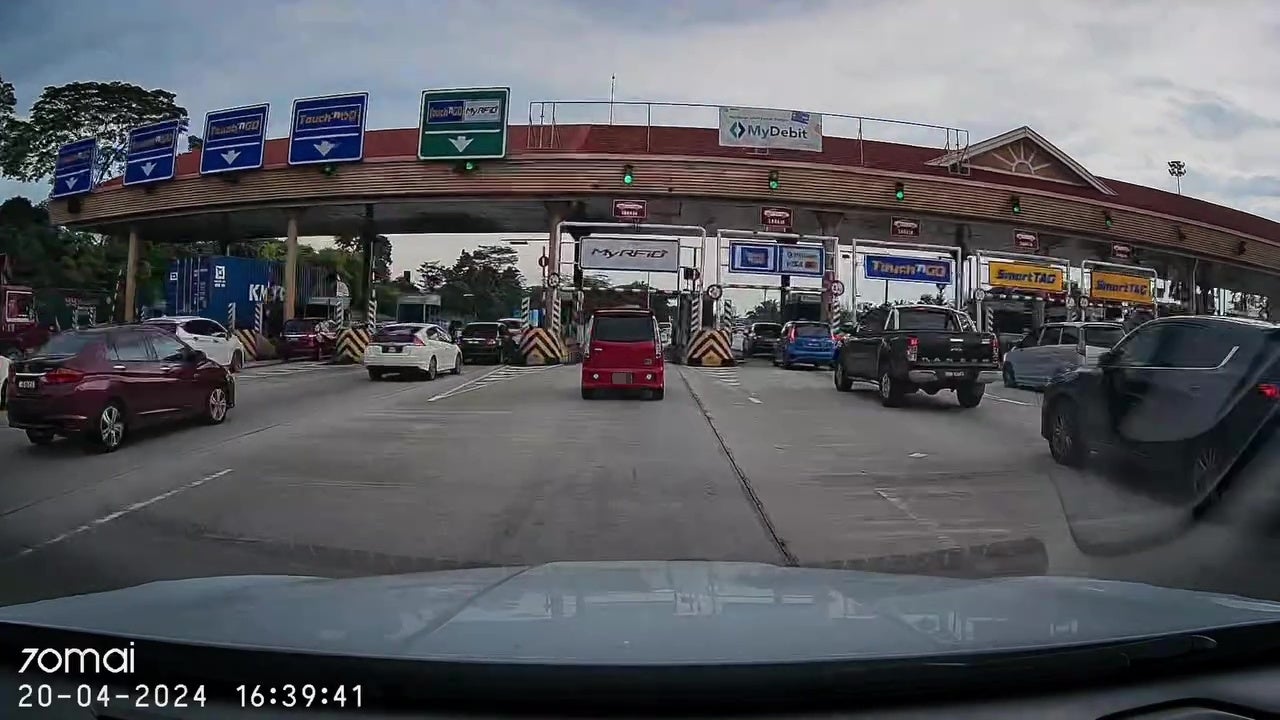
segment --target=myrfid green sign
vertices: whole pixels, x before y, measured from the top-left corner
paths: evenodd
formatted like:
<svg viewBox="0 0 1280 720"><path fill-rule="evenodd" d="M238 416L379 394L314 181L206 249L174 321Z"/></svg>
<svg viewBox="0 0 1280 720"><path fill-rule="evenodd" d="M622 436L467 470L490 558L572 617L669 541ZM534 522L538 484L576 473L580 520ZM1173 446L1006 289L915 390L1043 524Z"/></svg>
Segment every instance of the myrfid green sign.
<svg viewBox="0 0 1280 720"><path fill-rule="evenodd" d="M421 100L419 160L460 160L499 159L505 157L507 149L507 113L510 88L467 88L423 91Z"/></svg>

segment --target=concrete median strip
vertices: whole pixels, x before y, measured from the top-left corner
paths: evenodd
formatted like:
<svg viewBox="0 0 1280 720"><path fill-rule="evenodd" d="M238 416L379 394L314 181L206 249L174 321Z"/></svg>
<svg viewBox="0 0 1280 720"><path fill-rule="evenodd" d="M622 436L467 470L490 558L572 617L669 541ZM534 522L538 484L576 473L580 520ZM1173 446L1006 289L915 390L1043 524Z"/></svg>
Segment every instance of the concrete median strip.
<svg viewBox="0 0 1280 720"><path fill-rule="evenodd" d="M232 473L234 469L226 468L145 500L134 503L116 511L103 516L49 539L28 547L6 559L12 560L25 556L39 550L50 547L102 526L124 516L184 492L200 486L208 482Z"/></svg>

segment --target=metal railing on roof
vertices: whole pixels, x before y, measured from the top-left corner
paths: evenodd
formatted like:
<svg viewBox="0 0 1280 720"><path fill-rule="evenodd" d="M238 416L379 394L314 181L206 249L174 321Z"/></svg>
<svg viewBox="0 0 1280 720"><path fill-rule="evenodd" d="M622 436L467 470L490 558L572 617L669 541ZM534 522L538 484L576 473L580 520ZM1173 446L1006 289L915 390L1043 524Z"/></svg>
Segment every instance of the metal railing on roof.
<svg viewBox="0 0 1280 720"><path fill-rule="evenodd" d="M611 125L645 127L644 152L662 152L662 147L655 147L653 128L666 127L693 127L713 129L718 127L720 106L698 103L637 101L558 100L530 101L528 111L529 149L555 150L568 149L563 145L564 127L574 125ZM956 154L960 166L967 172L969 130L925 123L837 113L822 114L824 138L843 138L857 141L859 164L866 164L865 142L885 142L939 148L942 155ZM752 150L757 155L769 155L769 150ZM789 111L781 108L756 108L766 110Z"/></svg>

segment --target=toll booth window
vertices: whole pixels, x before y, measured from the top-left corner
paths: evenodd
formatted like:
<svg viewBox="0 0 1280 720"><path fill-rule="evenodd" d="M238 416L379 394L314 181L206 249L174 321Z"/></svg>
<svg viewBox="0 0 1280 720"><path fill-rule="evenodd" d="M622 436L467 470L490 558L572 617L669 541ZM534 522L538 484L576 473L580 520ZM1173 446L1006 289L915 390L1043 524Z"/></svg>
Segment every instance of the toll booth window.
<svg viewBox="0 0 1280 720"><path fill-rule="evenodd" d="M6 293L5 306L5 322L34 322L36 318L34 299L30 292L10 290Z"/></svg>
<svg viewBox="0 0 1280 720"><path fill-rule="evenodd" d="M926 330L957 331L961 330L956 321L955 317L951 312L943 310L908 309L899 311L898 315L897 330Z"/></svg>
<svg viewBox="0 0 1280 720"><path fill-rule="evenodd" d="M1125 334L1122 328L1103 326L1086 326L1084 329L1084 337L1086 346L1092 347L1105 348L1109 349L1115 346Z"/></svg>
<svg viewBox="0 0 1280 720"><path fill-rule="evenodd" d="M594 323L592 335L593 341L604 342L642 342L655 340L654 324L652 318L645 316L623 316L621 317L597 317Z"/></svg>
<svg viewBox="0 0 1280 720"><path fill-rule="evenodd" d="M1059 342L1062 345L1076 345L1079 341L1079 328L1072 326L1063 326L1061 330L1061 336Z"/></svg>
<svg viewBox="0 0 1280 720"><path fill-rule="evenodd" d="M1061 328L1057 326L1045 327L1041 335L1037 346L1041 347L1058 345L1061 337Z"/></svg>
<svg viewBox="0 0 1280 720"><path fill-rule="evenodd" d="M462 332L462 337L478 337L491 338L498 337L500 325L496 323L488 323L484 324L473 324L465 326Z"/></svg>

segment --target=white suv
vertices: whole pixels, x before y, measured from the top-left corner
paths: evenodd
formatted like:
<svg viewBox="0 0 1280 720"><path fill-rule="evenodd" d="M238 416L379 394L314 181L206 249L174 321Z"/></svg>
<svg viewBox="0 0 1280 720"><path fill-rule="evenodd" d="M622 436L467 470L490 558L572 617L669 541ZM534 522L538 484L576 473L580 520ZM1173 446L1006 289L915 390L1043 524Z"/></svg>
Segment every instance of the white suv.
<svg viewBox="0 0 1280 720"><path fill-rule="evenodd" d="M209 359L227 368L234 373L242 369L247 356L243 345L240 340L215 321L200 317L186 316L151 318L143 324L161 326L194 348L203 351Z"/></svg>

